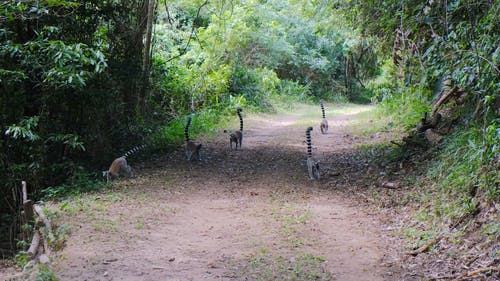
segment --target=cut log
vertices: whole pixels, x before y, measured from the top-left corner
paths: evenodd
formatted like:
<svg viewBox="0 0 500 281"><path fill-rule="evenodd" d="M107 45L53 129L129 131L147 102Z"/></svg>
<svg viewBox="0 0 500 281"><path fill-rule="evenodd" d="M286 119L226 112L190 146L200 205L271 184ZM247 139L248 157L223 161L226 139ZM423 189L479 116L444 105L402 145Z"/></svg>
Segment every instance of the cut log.
<svg viewBox="0 0 500 281"><path fill-rule="evenodd" d="M27 223L31 223L34 221L33 202L34 201L28 200L27 200L23 202L24 218L24 222Z"/></svg>
<svg viewBox="0 0 500 281"><path fill-rule="evenodd" d="M33 208L33 201L28 199L27 185L26 181L21 181L22 186L21 190L22 194L22 199L24 214L23 213L24 222L22 223L29 223L33 222L34 217Z"/></svg>
<svg viewBox="0 0 500 281"><path fill-rule="evenodd" d="M22 182L22 189L23 203L27 201L28 200L27 191L27 185L26 181L22 181L21 184Z"/></svg>
<svg viewBox="0 0 500 281"><path fill-rule="evenodd" d="M38 215L40 220L42 220L48 232L48 239L49 237L50 241L54 241L54 236L52 233L52 229L50 220L47 218L43 211L42 207L39 207L41 206L35 204L33 207L35 211Z"/></svg>
<svg viewBox="0 0 500 281"><path fill-rule="evenodd" d="M40 233L39 231L35 231L33 235L32 241L30 246L27 252L28 257L33 258L35 257L38 251L40 243L41 237Z"/></svg>

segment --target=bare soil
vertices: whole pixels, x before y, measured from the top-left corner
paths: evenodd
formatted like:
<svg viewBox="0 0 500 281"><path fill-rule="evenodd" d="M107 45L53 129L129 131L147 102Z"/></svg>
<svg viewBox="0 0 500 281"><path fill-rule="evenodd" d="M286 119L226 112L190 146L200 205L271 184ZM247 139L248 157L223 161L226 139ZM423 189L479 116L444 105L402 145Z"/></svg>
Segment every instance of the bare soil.
<svg viewBox="0 0 500 281"><path fill-rule="evenodd" d="M230 150L228 136L222 133L217 137L203 140L203 161L185 161L183 149L164 155L159 155L141 166L134 162L138 178L115 181L112 189L55 204L54 208L63 210L62 215L56 220L59 225L69 225L71 232L64 248L58 254L51 268L61 280L343 280L351 281L404 280L401 265L403 247L392 231L390 214L379 212L370 204L377 198L370 198L358 191L379 184L377 174L365 163L354 156L357 143L380 141L382 135L361 136L353 134L353 130L359 131L355 113L328 116L330 127L328 134L324 135L319 131L320 111L301 104L292 113L254 116L245 115L245 126L242 150ZM321 161L322 179L317 181L307 179L305 162L306 156L305 131L308 125L314 126L312 137L314 158ZM369 109L359 106L358 112Z"/></svg>

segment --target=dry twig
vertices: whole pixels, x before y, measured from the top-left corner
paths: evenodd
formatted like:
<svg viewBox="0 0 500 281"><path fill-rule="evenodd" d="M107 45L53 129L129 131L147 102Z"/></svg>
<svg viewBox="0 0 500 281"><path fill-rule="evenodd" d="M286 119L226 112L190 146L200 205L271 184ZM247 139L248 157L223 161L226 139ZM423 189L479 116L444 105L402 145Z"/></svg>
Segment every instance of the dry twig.
<svg viewBox="0 0 500 281"><path fill-rule="evenodd" d="M436 237L425 244L419 248L408 253L409 254L415 256L421 253L425 252L433 245L439 242L443 237L441 236L436 236Z"/></svg>
<svg viewBox="0 0 500 281"><path fill-rule="evenodd" d="M500 266L496 266L498 267L487 267L481 268L471 271L469 271L463 274L461 277L472 277L482 273L488 272L489 271L500 272Z"/></svg>

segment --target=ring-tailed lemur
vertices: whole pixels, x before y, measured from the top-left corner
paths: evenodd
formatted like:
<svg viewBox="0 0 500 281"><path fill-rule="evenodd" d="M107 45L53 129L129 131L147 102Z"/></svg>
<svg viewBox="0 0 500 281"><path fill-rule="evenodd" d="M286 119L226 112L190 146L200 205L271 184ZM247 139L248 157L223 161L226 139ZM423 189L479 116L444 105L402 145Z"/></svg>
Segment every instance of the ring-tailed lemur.
<svg viewBox="0 0 500 281"><path fill-rule="evenodd" d="M320 100L320 104L322 112L322 120L320 126L320 127L322 134L326 134L328 130L328 122L325 115L325 111L324 107L323 102L324 101Z"/></svg>
<svg viewBox="0 0 500 281"><path fill-rule="evenodd" d="M311 132L313 129L312 127L308 127L306 131L307 154L307 163L308 175L310 179L315 179L319 180L320 178L320 172L319 161L314 161L312 157L312 151L311 136Z"/></svg>
<svg viewBox="0 0 500 281"><path fill-rule="evenodd" d="M145 148L147 146L145 145L139 145L141 146L137 146L132 149L128 151L122 156L115 159L112 163L107 171L103 171L103 177L105 177L108 182L114 178L118 177L119 176L124 175L128 177L134 177L135 175L133 169L128 164L126 158L131 155Z"/></svg>
<svg viewBox="0 0 500 281"><path fill-rule="evenodd" d="M188 118L187 125L186 123L184 134L185 132L186 145L185 149L186 159L188 161L192 159L193 155L197 155L198 160L201 160L201 155L200 151L202 146L202 144L197 144L189 139L189 128L191 124L192 116L191 118L191 114Z"/></svg>
<svg viewBox="0 0 500 281"><path fill-rule="evenodd" d="M224 133L229 133L230 145L231 150L233 141L235 144L235 149L238 150L238 144L241 149L243 134L243 119L241 114L242 110L239 106L237 109L237 113L239 117L240 121L240 130L238 131L230 132L226 130L224 130Z"/></svg>

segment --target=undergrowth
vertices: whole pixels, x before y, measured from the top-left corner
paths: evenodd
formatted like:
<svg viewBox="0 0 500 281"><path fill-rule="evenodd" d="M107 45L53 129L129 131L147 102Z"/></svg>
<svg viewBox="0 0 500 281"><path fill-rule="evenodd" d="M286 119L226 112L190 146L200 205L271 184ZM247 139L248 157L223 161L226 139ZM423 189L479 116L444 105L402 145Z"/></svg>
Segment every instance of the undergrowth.
<svg viewBox="0 0 500 281"><path fill-rule="evenodd" d="M45 189L41 190L42 199L46 200L51 199L61 199L65 198L79 195L83 193L94 192L102 189L106 186L106 182L102 180L98 179L98 175L95 173L90 173L83 170L80 170L73 175L68 181L68 182L57 186L49 187Z"/></svg>
<svg viewBox="0 0 500 281"><path fill-rule="evenodd" d="M388 143L361 145L358 156L373 164L383 167L384 171L396 168L403 161L411 165L412 172L403 172L404 179L416 176L410 185L408 181L404 184L410 189L405 190L401 200L412 202L416 208L412 220L406 222L401 234L407 238L411 248L418 248L437 237L445 237L454 247L463 249L463 253L455 253L447 247L440 249L451 258L457 255L467 255L475 247L491 247L500 240L499 208L500 192L500 177L497 160L499 149L494 143L486 141L491 138L485 130L474 127L460 129L445 138L443 142L435 148L419 149L414 147L398 146ZM492 260L500 256L500 251L488 248L486 258ZM477 244L464 246L464 242L472 239L483 246ZM427 153L427 157L422 158L423 153Z"/></svg>
<svg viewBox="0 0 500 281"><path fill-rule="evenodd" d="M393 92L396 90L389 91L384 95L382 100L379 105L378 110L380 111L380 115L387 116L391 119L389 124L395 127L402 127L408 130L415 127L425 113L430 111L429 105L432 97L431 91L421 86L409 87L401 92Z"/></svg>
<svg viewBox="0 0 500 281"><path fill-rule="evenodd" d="M296 257L290 258L282 256L276 256L269 253L265 249L261 249L260 251L248 257L248 264L243 268L238 270L242 280L250 280L305 280L335 280L334 276L326 270L324 265L326 261L324 257L311 254L303 254Z"/></svg>
<svg viewBox="0 0 500 281"><path fill-rule="evenodd" d="M216 134L219 129L227 123L230 117L234 118L225 110L221 112L221 110L211 108L191 115L192 121L189 130L189 134L190 138L197 139L195 138L202 135L207 136L212 136ZM171 120L167 125L162 127L158 134L154 136L153 141L157 147L169 147L182 145L185 141L184 130L189 116L180 116ZM236 107L231 107L234 111L235 116Z"/></svg>
<svg viewBox="0 0 500 281"><path fill-rule="evenodd" d="M432 207L431 212L433 218L447 223L447 225L456 226L479 212L481 203L491 205L499 202L500 196L500 176L489 153L484 151L488 148L483 145L483 133L479 130L473 128L468 130L460 131L446 138L441 154L433 161L426 177L422 178L423 183L429 186L428 192Z"/></svg>
<svg viewBox="0 0 500 281"><path fill-rule="evenodd" d="M500 133L499 118L487 121L485 116L484 123L478 122L455 128L456 133L446 136L443 142L432 151L428 151L433 159L421 170L428 170L423 176L418 176L415 185L420 188L415 188L411 197L421 205L420 210L416 216L418 221L425 221L430 229L445 226L456 226L479 213L481 204L497 206L500 199L499 176ZM430 112L433 98L433 93L425 84L402 87L398 81L390 78L395 76L395 69L390 63L384 63L382 69L382 74L367 86L375 93L374 100L378 101L377 114L387 120L387 129L391 131L403 128L407 131L414 129L426 112ZM387 143L362 146L360 155L376 164L381 164L404 160L414 161L423 151L415 152L415 147L396 146ZM489 227L489 233L495 231L495 227Z"/></svg>

